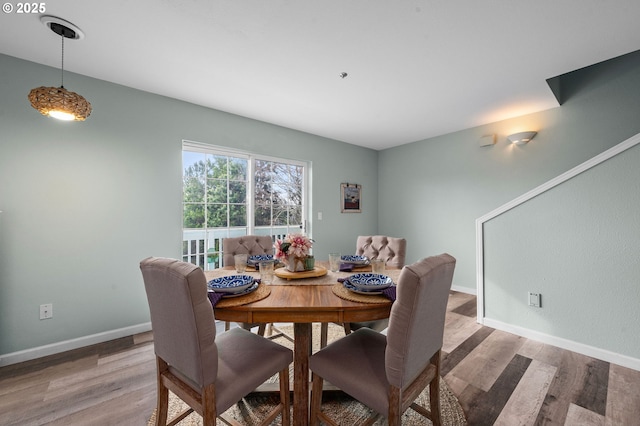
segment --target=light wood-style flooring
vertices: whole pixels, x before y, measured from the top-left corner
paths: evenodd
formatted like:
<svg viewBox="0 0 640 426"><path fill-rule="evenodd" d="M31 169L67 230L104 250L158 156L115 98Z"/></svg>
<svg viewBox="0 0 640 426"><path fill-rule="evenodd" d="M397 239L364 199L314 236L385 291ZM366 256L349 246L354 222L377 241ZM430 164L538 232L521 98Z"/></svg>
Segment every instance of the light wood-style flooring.
<svg viewBox="0 0 640 426"><path fill-rule="evenodd" d="M640 372L479 325L476 321L476 296L452 291L449 301L443 353L442 374L452 391L457 395L471 425L620 425L627 426L640 425ZM145 425L155 407L155 365L151 332L40 359L0 368L0 425Z"/></svg>

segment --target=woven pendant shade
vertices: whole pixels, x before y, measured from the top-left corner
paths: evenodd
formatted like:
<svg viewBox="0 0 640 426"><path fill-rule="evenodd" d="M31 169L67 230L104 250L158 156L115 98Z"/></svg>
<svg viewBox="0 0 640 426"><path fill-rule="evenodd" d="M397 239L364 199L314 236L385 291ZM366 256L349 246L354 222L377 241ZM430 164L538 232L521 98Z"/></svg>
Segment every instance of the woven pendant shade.
<svg viewBox="0 0 640 426"><path fill-rule="evenodd" d="M92 113L92 106L85 98L78 94L67 90L63 87L46 87L43 86L32 89L29 94L28 98L32 106L42 114L46 116L51 116L65 120L83 121Z"/></svg>
<svg viewBox="0 0 640 426"><path fill-rule="evenodd" d="M40 17L41 22L51 29L54 33L60 36L61 40L61 85L58 87L47 87L43 86L32 89L28 96L31 106L43 115L66 121L83 121L92 113L92 106L84 97L74 92L69 91L64 88L64 42L65 38L73 40L81 39L85 36L80 29L73 24L60 18L47 15Z"/></svg>

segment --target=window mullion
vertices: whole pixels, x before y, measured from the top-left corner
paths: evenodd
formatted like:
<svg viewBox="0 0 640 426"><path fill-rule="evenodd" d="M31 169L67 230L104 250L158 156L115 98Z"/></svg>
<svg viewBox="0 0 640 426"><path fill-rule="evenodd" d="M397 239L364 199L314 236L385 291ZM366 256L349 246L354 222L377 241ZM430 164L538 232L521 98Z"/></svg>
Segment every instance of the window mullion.
<svg viewBox="0 0 640 426"><path fill-rule="evenodd" d="M248 161L247 180L246 185L247 189L246 194L246 212L247 234L252 236L255 232L255 225L254 221L255 201L254 193L255 181L254 177L255 163L256 160L254 156L250 156Z"/></svg>

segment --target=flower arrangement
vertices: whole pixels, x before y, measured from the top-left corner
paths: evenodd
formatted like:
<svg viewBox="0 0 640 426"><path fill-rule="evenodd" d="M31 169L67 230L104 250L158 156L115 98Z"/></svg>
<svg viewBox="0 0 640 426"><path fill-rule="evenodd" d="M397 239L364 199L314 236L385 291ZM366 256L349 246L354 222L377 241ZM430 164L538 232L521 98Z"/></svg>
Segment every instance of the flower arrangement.
<svg viewBox="0 0 640 426"><path fill-rule="evenodd" d="M308 257L313 243L313 240L302 234L288 234L281 240L276 240L275 247L276 250L275 257L283 261L289 270L296 271L305 270L305 264L304 259Z"/></svg>
<svg viewBox="0 0 640 426"><path fill-rule="evenodd" d="M287 258L291 255L298 257L304 257L308 255L312 246L313 241L303 234L289 234L282 240L277 240L275 245L276 251L275 257L282 260Z"/></svg>

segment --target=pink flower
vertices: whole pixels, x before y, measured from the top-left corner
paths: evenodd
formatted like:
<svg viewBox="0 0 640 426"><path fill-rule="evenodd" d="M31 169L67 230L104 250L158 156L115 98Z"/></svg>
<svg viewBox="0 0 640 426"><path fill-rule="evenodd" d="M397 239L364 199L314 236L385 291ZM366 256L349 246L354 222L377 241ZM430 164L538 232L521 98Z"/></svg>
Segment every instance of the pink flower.
<svg viewBox="0 0 640 426"><path fill-rule="evenodd" d="M302 234L289 234L282 240L277 240L275 245L276 251L275 257L282 260L290 255L297 257L304 257L308 255L312 246L312 240Z"/></svg>

